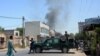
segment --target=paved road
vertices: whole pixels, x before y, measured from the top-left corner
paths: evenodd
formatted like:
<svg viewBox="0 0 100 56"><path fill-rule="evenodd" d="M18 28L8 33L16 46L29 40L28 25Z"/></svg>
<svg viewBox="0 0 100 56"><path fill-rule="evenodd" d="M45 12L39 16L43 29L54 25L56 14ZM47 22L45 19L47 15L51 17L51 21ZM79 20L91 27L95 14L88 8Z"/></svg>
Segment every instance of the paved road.
<svg viewBox="0 0 100 56"><path fill-rule="evenodd" d="M71 49L69 53L64 53L66 54L62 53L60 52L62 51L55 50L45 51L42 53L37 53L39 54L35 53L27 54L28 53L28 49L23 49L25 50L20 50L19 52L19 49L17 53L15 53L15 56L87 56L85 54L79 51L74 50L76 49ZM0 56L7 56L5 54L7 53L5 52L0 52Z"/></svg>

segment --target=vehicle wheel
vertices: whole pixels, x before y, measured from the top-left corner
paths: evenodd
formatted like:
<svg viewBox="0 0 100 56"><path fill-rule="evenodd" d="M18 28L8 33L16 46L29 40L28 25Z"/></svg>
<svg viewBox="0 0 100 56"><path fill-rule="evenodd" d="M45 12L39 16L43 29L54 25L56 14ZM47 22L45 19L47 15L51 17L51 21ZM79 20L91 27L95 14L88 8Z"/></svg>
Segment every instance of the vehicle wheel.
<svg viewBox="0 0 100 56"><path fill-rule="evenodd" d="M62 52L64 53L68 53L68 49L66 48L62 48Z"/></svg>
<svg viewBox="0 0 100 56"><path fill-rule="evenodd" d="M38 47L35 49L35 53L41 53L42 51L40 47Z"/></svg>

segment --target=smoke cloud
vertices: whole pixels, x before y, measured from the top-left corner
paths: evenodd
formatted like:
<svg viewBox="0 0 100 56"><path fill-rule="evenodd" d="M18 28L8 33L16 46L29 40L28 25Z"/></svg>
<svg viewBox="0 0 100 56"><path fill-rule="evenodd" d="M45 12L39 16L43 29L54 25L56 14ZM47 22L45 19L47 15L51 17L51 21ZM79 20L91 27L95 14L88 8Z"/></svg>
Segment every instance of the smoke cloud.
<svg viewBox="0 0 100 56"><path fill-rule="evenodd" d="M56 29L57 23L57 22L61 22L58 20L60 15L61 15L62 12L64 12L64 8L66 8L68 1L69 0L46 0L48 7L48 13L46 15L47 23L50 27L52 29ZM64 19L63 17L62 20ZM65 14L66 14L66 13L65 12Z"/></svg>

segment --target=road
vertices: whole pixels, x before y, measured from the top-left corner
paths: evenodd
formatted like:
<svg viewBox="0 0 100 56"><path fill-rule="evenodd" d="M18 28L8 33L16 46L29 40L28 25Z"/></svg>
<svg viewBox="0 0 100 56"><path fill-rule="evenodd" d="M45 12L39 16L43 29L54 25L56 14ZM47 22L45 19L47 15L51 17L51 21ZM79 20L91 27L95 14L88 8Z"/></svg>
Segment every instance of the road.
<svg viewBox="0 0 100 56"><path fill-rule="evenodd" d="M58 50L55 50L45 51L42 53L34 53L28 54L28 50L30 49L26 49L22 50L18 51L20 50L16 50L19 52L15 53L15 56L87 56L85 54L80 51L76 51L75 49L71 49L69 53L62 53ZM6 51L4 52L0 52L0 56L6 56Z"/></svg>

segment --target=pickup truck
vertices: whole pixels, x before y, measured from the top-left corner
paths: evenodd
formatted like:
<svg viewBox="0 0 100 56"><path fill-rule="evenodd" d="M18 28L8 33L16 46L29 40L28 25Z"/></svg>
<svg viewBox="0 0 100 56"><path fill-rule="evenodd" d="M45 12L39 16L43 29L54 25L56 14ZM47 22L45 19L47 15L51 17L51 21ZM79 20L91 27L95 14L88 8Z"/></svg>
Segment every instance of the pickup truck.
<svg viewBox="0 0 100 56"><path fill-rule="evenodd" d="M34 47L35 51L35 53L42 53L44 49L45 50L51 50L52 49L57 50L61 50L61 52L66 53L68 53L69 50L68 41L63 41L59 38L48 38L50 39L46 39L44 42L40 43L35 43L34 45L35 49Z"/></svg>

